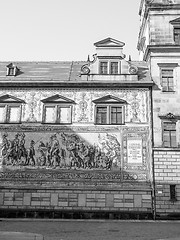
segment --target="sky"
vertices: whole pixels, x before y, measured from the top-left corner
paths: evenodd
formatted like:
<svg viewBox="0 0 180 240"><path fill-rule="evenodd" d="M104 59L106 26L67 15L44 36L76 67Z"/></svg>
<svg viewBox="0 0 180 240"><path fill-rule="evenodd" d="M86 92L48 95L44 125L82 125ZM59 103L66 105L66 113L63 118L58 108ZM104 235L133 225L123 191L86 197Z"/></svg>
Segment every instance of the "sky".
<svg viewBox="0 0 180 240"><path fill-rule="evenodd" d="M140 23L140 19L138 15L140 0L0 0L0 61L72 61L81 61L87 60L88 55L92 56L95 52L94 43L109 37L116 39L125 43L124 52L127 57L131 55L132 60L138 60L137 43Z"/></svg>

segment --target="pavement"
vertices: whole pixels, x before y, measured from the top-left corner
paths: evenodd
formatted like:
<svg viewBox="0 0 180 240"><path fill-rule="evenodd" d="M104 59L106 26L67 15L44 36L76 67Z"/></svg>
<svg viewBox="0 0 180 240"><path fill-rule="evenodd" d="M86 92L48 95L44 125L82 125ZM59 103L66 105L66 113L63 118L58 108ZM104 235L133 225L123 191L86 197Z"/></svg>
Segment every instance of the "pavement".
<svg viewBox="0 0 180 240"><path fill-rule="evenodd" d="M14 232L0 231L0 240L42 240L45 238L40 234L30 233L18 232Z"/></svg>
<svg viewBox="0 0 180 240"><path fill-rule="evenodd" d="M78 220L56 219L0 219L0 231L7 232L12 233L10 232L22 233L28 237L26 233L31 233L28 238L23 238L23 240L37 240L34 235L34 239L29 237L33 237L33 234L40 234L43 240L180 240L180 221L150 221L144 220L144 221L109 220ZM5 240L8 238L2 238L2 234L0 240ZM16 240L14 239L9 237L8 240ZM21 240L21 238L15 238L17 240Z"/></svg>

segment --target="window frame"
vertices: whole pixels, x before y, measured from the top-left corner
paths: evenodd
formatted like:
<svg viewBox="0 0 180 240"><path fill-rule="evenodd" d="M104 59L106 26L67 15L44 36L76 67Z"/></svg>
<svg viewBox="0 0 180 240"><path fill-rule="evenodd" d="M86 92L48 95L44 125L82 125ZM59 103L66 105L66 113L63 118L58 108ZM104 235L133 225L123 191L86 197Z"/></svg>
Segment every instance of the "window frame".
<svg viewBox="0 0 180 240"><path fill-rule="evenodd" d="M169 185L170 195L170 201L177 201L177 195L176 188L176 184L171 184Z"/></svg>
<svg viewBox="0 0 180 240"><path fill-rule="evenodd" d="M174 92L174 87L175 89L174 82L174 68L169 68L165 67L167 68L162 68L160 69L161 73L160 72L161 76L161 81L162 91L165 92ZM170 76L167 75L169 74L163 75L162 72L164 71L172 71L172 75ZM167 79L167 91L165 88L163 81L163 79ZM170 83L169 79L170 79L172 79L172 88L171 90Z"/></svg>
<svg viewBox="0 0 180 240"><path fill-rule="evenodd" d="M173 32L173 36L175 45L180 45L180 26L175 26L177 27L174 26ZM178 42L176 42L176 32L175 32L178 28L179 32L177 35L178 37Z"/></svg>
<svg viewBox="0 0 180 240"><path fill-rule="evenodd" d="M5 115L4 117L4 121L1 121L0 119L0 124L17 124L21 123L22 111L22 104L14 103L0 103L0 108L3 107L4 107L5 110L4 115ZM13 108L14 107L18 108L18 120L16 121L10 121L10 108Z"/></svg>
<svg viewBox="0 0 180 240"><path fill-rule="evenodd" d="M101 60L99 63L99 74L102 75L107 75L109 71L109 69L108 71L109 67L108 64L109 65L108 61L104 60L105 61ZM101 65L102 63L106 63L107 64L107 71L105 74L102 70L102 66Z"/></svg>
<svg viewBox="0 0 180 240"><path fill-rule="evenodd" d="M159 67L160 83L161 87L161 91L165 93L166 93L170 92L169 93L173 92L171 93L175 92L176 85L175 82L175 69L178 65L178 63L157 63L157 64ZM172 70L173 72L172 76L173 90L172 90L168 88L167 90L163 89L163 78L162 71L165 70Z"/></svg>
<svg viewBox="0 0 180 240"><path fill-rule="evenodd" d="M95 125L124 125L125 123L125 106L122 104L115 104L99 103L95 105L95 120L94 118ZM118 109L118 107L122 109L121 112L122 117L121 118L121 123L112 123L111 116L112 116L111 114L111 110L113 107L117 107ZM98 123L97 120L97 110L99 107L103 107L107 109L106 114L107 114L106 117L106 123Z"/></svg>
<svg viewBox="0 0 180 240"><path fill-rule="evenodd" d="M15 76L15 67L9 67L7 73L8 76Z"/></svg>
<svg viewBox="0 0 180 240"><path fill-rule="evenodd" d="M45 124L54 124L63 125L72 124L72 104L70 104L64 103L66 104L60 103L56 103L58 104L52 103L44 103L43 106L42 123ZM49 107L54 107L55 109L55 121L53 122L46 122L46 108ZM61 122L60 119L60 111L58 111L62 108L68 108L69 110L69 118L67 122Z"/></svg>
<svg viewBox="0 0 180 240"><path fill-rule="evenodd" d="M109 74L112 75L116 75L120 74L120 65L119 61L115 61L111 60L109 63ZM112 63L117 63L117 73L112 73Z"/></svg>
<svg viewBox="0 0 180 240"><path fill-rule="evenodd" d="M164 148L176 148L177 146L177 128L175 119L174 121L164 119L162 122L162 144ZM173 130L165 130L164 128L166 123L170 124L174 124L175 125L175 129ZM168 147L165 143L165 131L169 133L168 134L169 145ZM173 146L172 135L173 132L175 132L175 146Z"/></svg>
<svg viewBox="0 0 180 240"><path fill-rule="evenodd" d="M120 68L121 64L120 66L120 61L119 61L115 59L114 60L112 59L110 60L100 60L99 63L99 74L102 75L116 75L120 74ZM103 63L107 63L107 72L105 73L104 74L101 70L101 64ZM117 73L112 73L112 68L111 70L112 63L117 63L118 67L117 65Z"/></svg>

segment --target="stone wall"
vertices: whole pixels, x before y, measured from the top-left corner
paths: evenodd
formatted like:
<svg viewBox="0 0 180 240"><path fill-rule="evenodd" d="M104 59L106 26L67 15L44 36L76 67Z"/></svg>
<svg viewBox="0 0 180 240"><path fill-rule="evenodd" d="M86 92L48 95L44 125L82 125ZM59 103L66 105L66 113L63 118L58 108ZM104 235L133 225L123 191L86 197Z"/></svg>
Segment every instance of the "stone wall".
<svg viewBox="0 0 180 240"><path fill-rule="evenodd" d="M7 188L1 190L0 197L0 206L1 210L19 210L23 209L24 211L33 210L39 211L40 210L44 210L61 211L65 210L74 211L105 211L114 212L112 211L140 212L144 212L151 213L152 208L151 205L151 191L142 189L140 190L109 190L87 190L59 189L35 188L37 189L15 188Z"/></svg>
<svg viewBox="0 0 180 240"><path fill-rule="evenodd" d="M164 215L180 213L180 183L179 185L180 177L180 149L176 150L172 149L170 150L164 149L160 149L162 150L155 150L154 153L155 174L156 192L156 209L157 215L162 214L160 215ZM176 199L172 200L170 198L170 185L176 185L175 190L176 188Z"/></svg>

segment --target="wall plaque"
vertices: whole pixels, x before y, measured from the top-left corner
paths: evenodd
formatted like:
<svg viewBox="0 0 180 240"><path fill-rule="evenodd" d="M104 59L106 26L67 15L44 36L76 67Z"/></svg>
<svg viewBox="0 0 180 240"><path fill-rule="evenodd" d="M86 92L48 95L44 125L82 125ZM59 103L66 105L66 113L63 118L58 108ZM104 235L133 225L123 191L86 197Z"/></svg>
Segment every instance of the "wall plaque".
<svg viewBox="0 0 180 240"><path fill-rule="evenodd" d="M127 139L127 150L128 160L128 164L142 164L142 139Z"/></svg>

